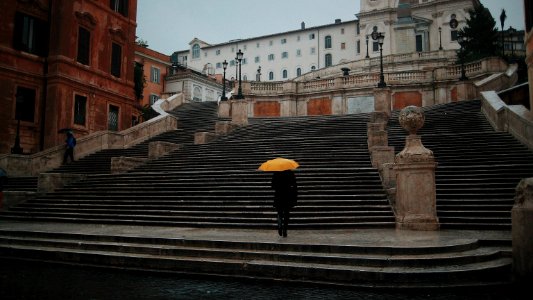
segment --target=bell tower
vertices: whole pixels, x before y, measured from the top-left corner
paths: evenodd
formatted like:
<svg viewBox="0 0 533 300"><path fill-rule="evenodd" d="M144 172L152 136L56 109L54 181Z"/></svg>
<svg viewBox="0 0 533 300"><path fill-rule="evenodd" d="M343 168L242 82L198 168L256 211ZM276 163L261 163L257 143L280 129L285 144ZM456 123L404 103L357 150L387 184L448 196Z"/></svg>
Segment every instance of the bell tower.
<svg viewBox="0 0 533 300"><path fill-rule="evenodd" d="M376 10L378 10L377 11L396 7L396 4L397 0L360 0L360 13L364 13L369 12Z"/></svg>

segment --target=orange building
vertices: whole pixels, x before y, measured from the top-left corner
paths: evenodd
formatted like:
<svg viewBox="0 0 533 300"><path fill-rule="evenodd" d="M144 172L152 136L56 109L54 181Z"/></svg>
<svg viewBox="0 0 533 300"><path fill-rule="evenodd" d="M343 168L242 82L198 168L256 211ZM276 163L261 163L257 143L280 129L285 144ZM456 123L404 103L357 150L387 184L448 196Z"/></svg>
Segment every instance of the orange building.
<svg viewBox="0 0 533 300"><path fill-rule="evenodd" d="M122 130L130 127L139 114L137 102L135 98L133 79L137 0L14 0L0 2L2 16L0 23L0 110L0 153L32 153L64 143L64 135L60 129L71 128L77 137L103 130Z"/></svg>
<svg viewBox="0 0 533 300"><path fill-rule="evenodd" d="M142 67L145 80L145 84L142 97L142 101L140 103L142 106L151 105L161 97L165 90L165 80L168 71L171 66L170 56L158 52L142 46L136 45L135 50L135 62Z"/></svg>

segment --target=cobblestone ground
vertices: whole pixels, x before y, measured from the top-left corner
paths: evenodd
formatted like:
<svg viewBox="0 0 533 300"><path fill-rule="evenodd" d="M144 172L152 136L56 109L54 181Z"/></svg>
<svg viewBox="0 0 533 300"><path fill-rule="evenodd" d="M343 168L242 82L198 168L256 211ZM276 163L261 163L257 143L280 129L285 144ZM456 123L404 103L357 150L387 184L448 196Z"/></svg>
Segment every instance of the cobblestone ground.
<svg viewBox="0 0 533 300"><path fill-rule="evenodd" d="M363 300L412 299L430 299L434 300L453 299L485 300L494 299L521 299L513 297L508 291L497 290L467 291L413 291L409 292L403 291L356 290L327 287L315 287L307 285L282 284L259 282L190 278L186 276L164 275L150 273L75 267L34 262L20 262L0 259L0 299L221 299L225 300L238 299L281 299L285 300L302 299L359 299Z"/></svg>

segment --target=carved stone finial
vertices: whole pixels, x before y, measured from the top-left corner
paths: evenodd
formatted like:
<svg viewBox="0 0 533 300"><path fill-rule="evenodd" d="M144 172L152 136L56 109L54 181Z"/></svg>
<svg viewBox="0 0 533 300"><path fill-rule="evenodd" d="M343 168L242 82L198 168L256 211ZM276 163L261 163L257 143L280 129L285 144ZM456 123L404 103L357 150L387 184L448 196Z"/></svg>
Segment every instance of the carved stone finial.
<svg viewBox="0 0 533 300"><path fill-rule="evenodd" d="M516 188L516 192L514 200L515 202L515 207L533 207L533 178L525 178L520 181Z"/></svg>
<svg viewBox="0 0 533 300"><path fill-rule="evenodd" d="M416 135L418 130L424 126L425 116L422 108L415 106L407 106L400 112L399 117L399 122L402 127L412 135Z"/></svg>

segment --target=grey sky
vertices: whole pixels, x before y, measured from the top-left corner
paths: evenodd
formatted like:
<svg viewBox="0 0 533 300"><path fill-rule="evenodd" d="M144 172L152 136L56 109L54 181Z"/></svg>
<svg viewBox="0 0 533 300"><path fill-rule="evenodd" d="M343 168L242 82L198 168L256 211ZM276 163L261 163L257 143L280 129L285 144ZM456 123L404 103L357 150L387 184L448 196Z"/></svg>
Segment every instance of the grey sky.
<svg viewBox="0 0 533 300"><path fill-rule="evenodd" d="M335 18L344 21L356 19L355 15L359 12L359 0L270 0L266 1L250 0L138 0L137 31L137 37L147 41L151 49L169 55L175 51L188 49L190 41L196 37L210 44L222 43L234 39L242 39L283 32L299 29L302 21L309 27L334 23ZM500 27L499 18L502 8L505 8L507 16L505 27L512 26L517 29L524 29L523 0L480 0L488 8L497 22L497 27Z"/></svg>

